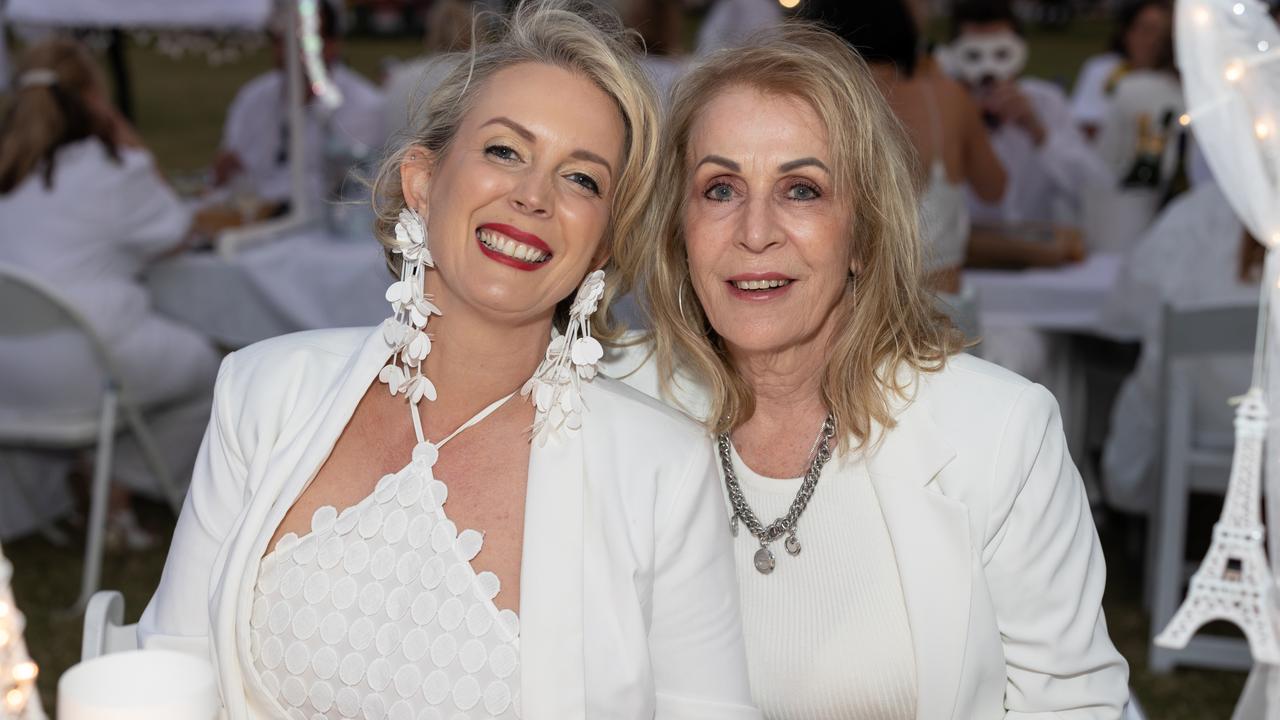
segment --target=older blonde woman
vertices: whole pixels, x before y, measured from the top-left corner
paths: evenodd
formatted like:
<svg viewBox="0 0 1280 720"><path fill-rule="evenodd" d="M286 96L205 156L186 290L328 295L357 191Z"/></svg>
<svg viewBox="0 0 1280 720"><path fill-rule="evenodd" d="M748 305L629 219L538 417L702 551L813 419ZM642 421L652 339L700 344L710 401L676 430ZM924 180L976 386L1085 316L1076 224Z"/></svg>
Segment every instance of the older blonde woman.
<svg viewBox="0 0 1280 720"><path fill-rule="evenodd" d="M146 644L186 648L215 661L227 718L662 718L752 718L730 547L709 444L696 424L595 372L600 346L591 334L610 297L598 268L627 242L651 193L656 102L616 23L555 2L522 4L502 35L478 45L437 90L411 143L391 158L375 186L379 233L399 276L387 293L394 315L381 328L324 331L277 338L235 353L222 366L208 435L158 591L140 622Z"/></svg>
<svg viewBox="0 0 1280 720"><path fill-rule="evenodd" d="M917 203L909 151L865 64L838 37L806 26L793 26L707 60L678 83L666 132L651 244L625 248L622 259L646 289L642 302L653 322L649 359L629 380L701 417L718 437L718 456L730 508L753 696L766 717L780 719L1117 718L1126 700L1127 666L1108 638L1100 605L1105 579L1103 559L1078 474L1067 454L1057 407L1045 389L965 354L923 289ZM630 371L623 358L612 370Z"/></svg>

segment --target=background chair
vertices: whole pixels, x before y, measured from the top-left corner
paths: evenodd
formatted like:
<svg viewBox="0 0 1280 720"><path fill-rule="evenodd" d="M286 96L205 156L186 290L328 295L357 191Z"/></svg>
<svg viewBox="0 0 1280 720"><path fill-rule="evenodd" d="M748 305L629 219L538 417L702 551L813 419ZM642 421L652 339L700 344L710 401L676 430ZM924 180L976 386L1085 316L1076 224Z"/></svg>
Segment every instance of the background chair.
<svg viewBox="0 0 1280 720"><path fill-rule="evenodd" d="M1186 583L1197 564L1185 561L1188 500L1192 492L1225 495L1230 473L1234 441L1232 428L1206 433L1196 429L1194 410L1195 375L1193 362L1214 356L1253 355L1258 306L1244 305L1190 310L1164 307L1162 338L1163 445L1159 481L1159 502L1148 524L1147 581L1152 603L1148 666L1153 672L1164 673L1180 665L1236 670L1246 670L1253 664L1245 639L1203 635L1194 636L1186 648L1175 650L1155 646L1154 637L1168 624L1184 596Z"/></svg>
<svg viewBox="0 0 1280 720"><path fill-rule="evenodd" d="M97 591L90 599L85 610L81 662L112 653L139 649L136 624L123 625L124 599L119 591Z"/></svg>
<svg viewBox="0 0 1280 720"><path fill-rule="evenodd" d="M61 299L56 292L41 281L14 267L0 266L0 338L22 338L54 333L76 333L85 337L104 378L98 414L76 419L51 419L28 413L0 416L0 447L53 449L71 451L95 448L89 515L81 592L69 611L76 614L83 610L100 582L114 440L120 413L141 448L145 458L175 512L180 508L183 495L174 484L136 405L131 403L120 373L106 345L75 307Z"/></svg>

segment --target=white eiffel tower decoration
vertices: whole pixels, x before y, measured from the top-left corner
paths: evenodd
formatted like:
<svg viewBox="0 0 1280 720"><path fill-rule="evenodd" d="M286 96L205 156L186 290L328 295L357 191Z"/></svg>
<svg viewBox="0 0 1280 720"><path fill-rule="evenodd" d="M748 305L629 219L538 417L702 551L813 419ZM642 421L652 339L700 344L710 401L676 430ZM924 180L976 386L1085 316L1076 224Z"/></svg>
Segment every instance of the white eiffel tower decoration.
<svg viewBox="0 0 1280 720"><path fill-rule="evenodd" d="M1230 478L1221 517L1214 527L1211 547L1191 581L1187 596L1168 625L1154 640L1158 646L1174 649L1184 648L1197 630L1210 621L1223 620L1231 622L1244 630L1254 661L1280 665L1280 652L1273 609L1273 578L1264 550L1265 532L1260 518L1262 454L1268 416L1261 389L1255 385L1243 396L1235 416L1235 445Z"/></svg>

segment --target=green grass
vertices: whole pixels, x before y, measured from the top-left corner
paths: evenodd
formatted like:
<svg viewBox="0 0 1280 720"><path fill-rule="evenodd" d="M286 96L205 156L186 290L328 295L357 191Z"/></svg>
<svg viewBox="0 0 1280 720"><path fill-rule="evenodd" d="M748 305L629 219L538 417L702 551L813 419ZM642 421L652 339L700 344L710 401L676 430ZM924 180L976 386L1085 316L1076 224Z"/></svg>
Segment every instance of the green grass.
<svg viewBox="0 0 1280 720"><path fill-rule="evenodd" d="M226 108L242 83L271 66L265 48L234 63L213 68L200 58L170 59L148 48L132 47L129 54L139 130L167 173L190 173L207 166L217 147ZM1184 670L1160 677L1147 673L1145 662L1149 621L1139 602L1140 568L1136 554L1123 552L1121 542L1103 531L1110 575L1105 603L1111 635L1132 667L1132 685L1152 718L1160 720L1203 720L1228 717L1244 681L1243 674ZM59 549L36 537L10 543L4 549L15 565L14 587L17 602L28 618L27 639L33 655L41 666L40 690L48 708L52 709L57 677L79 658L81 622L58 620L53 611L72 602L78 585L81 552L78 546ZM135 622L158 581L173 520L160 506L143 505L142 521L163 536L161 549L108 558L104 570L103 586L121 590L126 596L126 621ZM1068 84L1081 61L1104 47L1105 27L1096 22L1081 22L1069 33L1032 32L1029 73ZM412 56L419 50L416 40L357 40L348 42L346 55L351 66L376 80L383 58Z"/></svg>

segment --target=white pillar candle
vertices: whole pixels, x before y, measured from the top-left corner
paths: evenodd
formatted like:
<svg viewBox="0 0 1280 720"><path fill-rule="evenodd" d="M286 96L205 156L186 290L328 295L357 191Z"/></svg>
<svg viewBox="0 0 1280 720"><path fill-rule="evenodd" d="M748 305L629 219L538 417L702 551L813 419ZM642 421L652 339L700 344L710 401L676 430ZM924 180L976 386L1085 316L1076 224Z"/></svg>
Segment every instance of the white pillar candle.
<svg viewBox="0 0 1280 720"><path fill-rule="evenodd" d="M58 715L61 720L214 720L220 709L214 672L209 662L194 656L166 650L139 650L105 655L74 666L61 677L58 684Z"/></svg>

